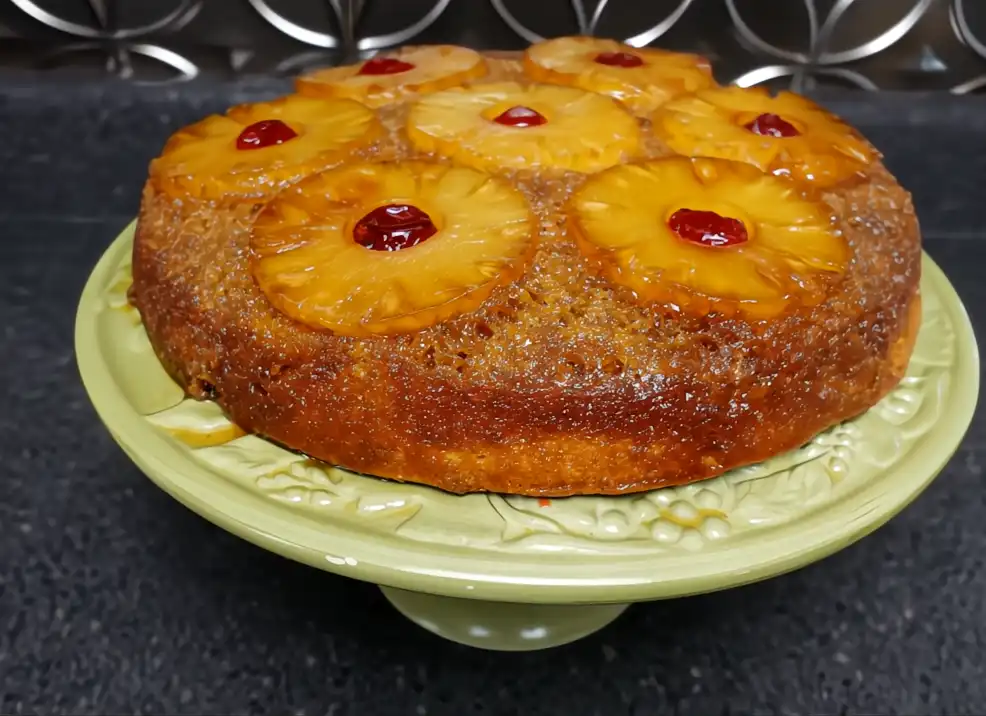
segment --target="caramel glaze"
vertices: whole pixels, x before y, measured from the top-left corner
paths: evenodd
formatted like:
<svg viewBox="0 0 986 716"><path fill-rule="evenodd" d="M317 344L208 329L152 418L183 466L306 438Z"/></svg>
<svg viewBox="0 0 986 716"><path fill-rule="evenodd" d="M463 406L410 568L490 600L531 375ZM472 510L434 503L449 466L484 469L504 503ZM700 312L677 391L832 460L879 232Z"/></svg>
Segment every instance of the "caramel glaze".
<svg viewBox="0 0 986 716"><path fill-rule="evenodd" d="M238 425L298 451L357 472L435 486L456 493L484 491L542 496L625 493L696 481L800 447L820 431L867 410L898 383L906 367L920 321L920 235L910 196L879 163L865 176L824 196L855 254L849 271L832 286L827 301L766 322L716 316L689 318L669 308L640 305L629 293L608 283L579 252L567 230L562 206L582 177L518 172L509 175L527 196L542 222L538 252L522 278L497 290L478 311L413 334L351 339L306 328L275 312L257 287L250 273L249 226L260 204L223 205L168 197L149 181L144 190L134 250L132 298L161 361L192 396L216 399ZM397 105L379 110L391 136L360 153L364 157L395 159L413 156L400 130L406 108ZM493 79L518 78L519 62L501 58L491 61ZM668 154L658 140L648 135L647 157Z"/></svg>

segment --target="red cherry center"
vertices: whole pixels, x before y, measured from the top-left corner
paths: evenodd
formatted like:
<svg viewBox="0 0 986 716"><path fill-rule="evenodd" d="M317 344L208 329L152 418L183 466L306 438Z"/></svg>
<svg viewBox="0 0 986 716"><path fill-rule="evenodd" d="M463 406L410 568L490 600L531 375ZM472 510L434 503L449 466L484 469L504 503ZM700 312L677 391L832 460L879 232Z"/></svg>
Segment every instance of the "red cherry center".
<svg viewBox="0 0 986 716"><path fill-rule="evenodd" d="M437 229L428 214L412 205L402 204L390 204L376 208L364 216L353 229L354 240L363 247L377 251L396 251L416 246L435 234Z"/></svg>
<svg viewBox="0 0 986 716"><path fill-rule="evenodd" d="M770 113L766 113L760 115L749 123L745 125L745 128L754 133L759 135L780 138L799 136L800 132L791 124L776 114Z"/></svg>
<svg viewBox="0 0 986 716"><path fill-rule="evenodd" d="M544 125L548 120L542 115L536 111L528 107L522 106L513 106L502 113L494 119L495 122L503 125L522 128Z"/></svg>
<svg viewBox="0 0 986 716"><path fill-rule="evenodd" d="M713 211L694 210L685 208L676 211L668 220L669 227L682 239L693 242L702 246L715 247L732 246L748 242L748 232L742 221L734 218L724 217Z"/></svg>
<svg viewBox="0 0 986 716"><path fill-rule="evenodd" d="M641 66L645 63L640 56L631 53L620 51L604 52L597 55L594 59L595 62L604 65L625 68L632 68Z"/></svg>
<svg viewBox="0 0 986 716"><path fill-rule="evenodd" d="M236 145L237 150L248 150L257 149L284 143L298 136L293 129L279 119L259 121L248 126L237 136Z"/></svg>
<svg viewBox="0 0 986 716"><path fill-rule="evenodd" d="M385 75L402 73L414 69L415 65L395 58L383 57L375 57L365 62L360 69L358 75Z"/></svg>

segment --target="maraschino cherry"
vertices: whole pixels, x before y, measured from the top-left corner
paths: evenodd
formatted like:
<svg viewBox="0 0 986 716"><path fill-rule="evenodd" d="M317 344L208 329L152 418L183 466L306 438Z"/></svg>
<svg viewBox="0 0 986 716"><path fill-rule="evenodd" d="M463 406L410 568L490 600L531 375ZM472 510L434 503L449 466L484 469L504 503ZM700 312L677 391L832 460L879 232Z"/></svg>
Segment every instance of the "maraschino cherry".
<svg viewBox="0 0 986 716"><path fill-rule="evenodd" d="M738 245L748 241L748 232L742 221L734 218L724 217L715 212L683 208L674 212L668 221L669 227L682 239L707 247L724 247Z"/></svg>
<svg viewBox="0 0 986 716"><path fill-rule="evenodd" d="M745 125L745 128L758 135L779 138L783 138L799 136L800 132L791 124L778 115L771 113L764 113L755 118L754 120Z"/></svg>
<svg viewBox="0 0 986 716"><path fill-rule="evenodd" d="M364 216L355 226L353 232L355 242L368 249L378 251L397 251L415 246L428 239L436 233L437 229L428 214L412 205L404 204L390 204L376 208Z"/></svg>
<svg viewBox="0 0 986 716"><path fill-rule="evenodd" d="M396 58L384 57L375 57L363 63L358 73L360 75L385 75L402 73L414 69L415 65Z"/></svg>
<svg viewBox="0 0 986 716"><path fill-rule="evenodd" d="M496 117L493 121L502 125L514 127L523 128L543 125L547 122L546 118L535 110L528 107L518 105L508 109Z"/></svg>
<svg viewBox="0 0 986 716"><path fill-rule="evenodd" d="M298 136L297 132L280 120L272 119L259 121L248 126L237 136L236 145L237 150L247 150L258 149L274 145L282 144Z"/></svg>
<svg viewBox="0 0 986 716"><path fill-rule="evenodd" d="M645 63L639 55L621 51L612 51L598 54L593 60L599 64L624 68L632 68L641 66Z"/></svg>

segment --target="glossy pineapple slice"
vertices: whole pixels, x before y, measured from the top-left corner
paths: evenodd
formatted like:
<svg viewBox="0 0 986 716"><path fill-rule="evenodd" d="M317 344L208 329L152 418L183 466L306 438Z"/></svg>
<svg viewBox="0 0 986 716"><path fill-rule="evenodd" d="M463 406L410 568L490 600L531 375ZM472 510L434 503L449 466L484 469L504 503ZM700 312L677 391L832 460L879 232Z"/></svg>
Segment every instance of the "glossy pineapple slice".
<svg viewBox="0 0 986 716"><path fill-rule="evenodd" d="M339 163L355 150L372 142L382 130L373 113L361 104L347 100L320 100L296 96L288 96L269 102L242 105L231 108L226 115L212 115L177 132L166 144L160 157L152 162L149 175L159 188L177 197L190 196L212 199L267 196L304 177Z"/></svg>
<svg viewBox="0 0 986 716"><path fill-rule="evenodd" d="M301 323L342 334L358 336L416 331L478 307L496 286L519 275L533 252L537 223L523 195L504 181L473 169L418 162L347 165L312 177L276 196L255 221L251 240L254 277L274 307Z"/></svg>
<svg viewBox="0 0 986 716"><path fill-rule="evenodd" d="M357 64L321 69L296 79L296 88L299 93L315 97L341 97L353 99L374 107L456 86L483 76L487 71L486 62L480 54L470 49L449 45L407 47Z"/></svg>
<svg viewBox="0 0 986 716"><path fill-rule="evenodd" d="M851 257L849 247L833 224L826 204L803 198L793 183L761 172L747 164L722 160L673 157L616 167L589 178L571 199L570 213L578 243L587 254L596 259L613 282L631 288L641 300L665 303L695 315L705 315L712 311L727 314L743 313L758 318L776 315L793 304L814 305L823 299L830 281L845 272Z"/></svg>
<svg viewBox="0 0 986 716"><path fill-rule="evenodd" d="M861 173L878 156L875 150L849 126L808 99L789 92L783 92L772 98L763 87L747 88L730 87L707 90L671 101L656 112L653 118L654 130L674 152L688 156L707 156L746 162L764 171L786 176L821 187L828 187Z"/></svg>
<svg viewBox="0 0 986 716"><path fill-rule="evenodd" d="M715 85L709 61L697 55L646 48L637 48L609 39L574 36L550 39L530 46L524 54L524 71L533 79L539 82L568 85L611 96L637 113L648 114L671 98Z"/></svg>
<svg viewBox="0 0 986 716"><path fill-rule="evenodd" d="M421 151L442 154L464 164L483 169L551 169L592 172L620 163L638 152L641 140L637 120L609 98L574 88L549 85L524 86L513 82L483 84L441 92L425 97L412 107L407 122L407 133L413 145Z"/></svg>

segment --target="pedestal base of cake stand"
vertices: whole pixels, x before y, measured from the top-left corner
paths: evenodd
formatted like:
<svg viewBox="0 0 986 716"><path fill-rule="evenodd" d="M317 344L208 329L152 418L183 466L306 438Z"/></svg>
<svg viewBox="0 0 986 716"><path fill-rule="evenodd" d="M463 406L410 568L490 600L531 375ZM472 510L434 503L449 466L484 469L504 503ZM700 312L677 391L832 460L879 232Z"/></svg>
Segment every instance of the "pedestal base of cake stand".
<svg viewBox="0 0 986 716"><path fill-rule="evenodd" d="M476 648L500 651L533 651L564 645L594 633L611 623L625 611L630 604L549 605L494 602L431 595L381 586L382 593L398 611L419 626L445 639Z"/></svg>

